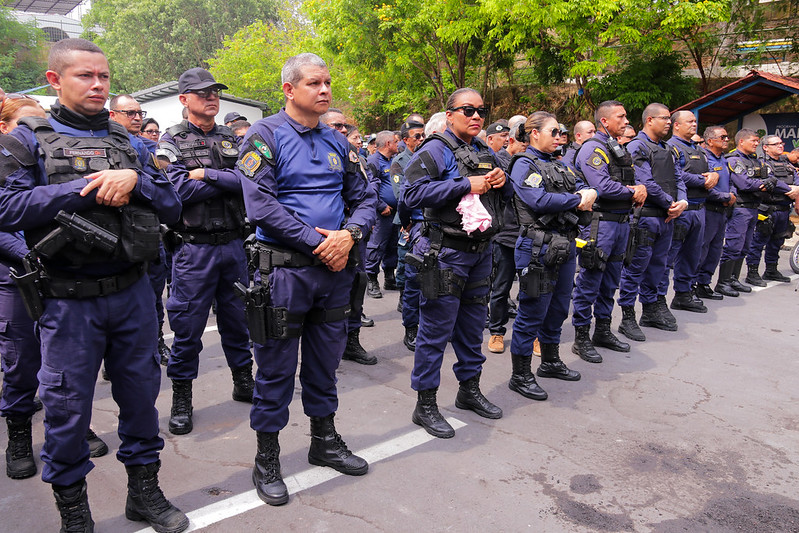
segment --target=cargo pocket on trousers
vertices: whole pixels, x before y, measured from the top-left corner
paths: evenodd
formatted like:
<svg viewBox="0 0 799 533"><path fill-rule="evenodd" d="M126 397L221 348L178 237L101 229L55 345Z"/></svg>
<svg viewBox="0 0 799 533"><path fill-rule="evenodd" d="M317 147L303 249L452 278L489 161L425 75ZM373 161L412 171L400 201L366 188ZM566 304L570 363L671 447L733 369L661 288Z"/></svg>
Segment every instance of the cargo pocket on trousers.
<svg viewBox="0 0 799 533"><path fill-rule="evenodd" d="M69 417L67 392L64 386L63 372L49 369L43 365L38 372L38 378L40 383L39 392L41 400L47 408L46 415L49 423L52 425L66 422Z"/></svg>

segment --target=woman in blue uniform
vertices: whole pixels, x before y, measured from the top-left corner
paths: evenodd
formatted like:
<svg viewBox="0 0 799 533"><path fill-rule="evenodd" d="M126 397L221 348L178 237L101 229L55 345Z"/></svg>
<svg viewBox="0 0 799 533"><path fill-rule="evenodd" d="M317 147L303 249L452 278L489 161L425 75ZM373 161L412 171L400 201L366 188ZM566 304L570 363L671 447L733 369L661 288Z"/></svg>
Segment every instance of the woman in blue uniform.
<svg viewBox="0 0 799 533"><path fill-rule="evenodd" d="M560 360L558 347L563 323L567 316L575 271L575 239L578 233L578 224L586 224L597 194L594 189L586 188L573 172L554 158L553 154L559 146L559 125L554 115L540 110L530 116L524 126L524 132L529 138L529 145L526 151L515 156L508 169L514 192L513 203L522 230L516 244L515 263L520 276L520 286L518 314L514 323L511 345L512 370L508 388L530 399L545 400L548 395L537 383L531 369L534 338L538 337L541 347L541 363L537 372L538 376L573 381L581 379L579 372L571 370Z"/></svg>

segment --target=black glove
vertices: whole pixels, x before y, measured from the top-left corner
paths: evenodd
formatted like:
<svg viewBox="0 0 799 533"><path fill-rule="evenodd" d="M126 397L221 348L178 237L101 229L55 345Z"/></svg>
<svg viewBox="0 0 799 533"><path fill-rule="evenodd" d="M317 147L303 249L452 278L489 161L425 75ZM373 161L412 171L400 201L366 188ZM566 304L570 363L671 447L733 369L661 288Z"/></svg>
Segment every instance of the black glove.
<svg viewBox="0 0 799 533"><path fill-rule="evenodd" d="M766 192L771 193L773 192L778 182L777 178L773 177L770 177L763 180L762 179L762 184Z"/></svg>

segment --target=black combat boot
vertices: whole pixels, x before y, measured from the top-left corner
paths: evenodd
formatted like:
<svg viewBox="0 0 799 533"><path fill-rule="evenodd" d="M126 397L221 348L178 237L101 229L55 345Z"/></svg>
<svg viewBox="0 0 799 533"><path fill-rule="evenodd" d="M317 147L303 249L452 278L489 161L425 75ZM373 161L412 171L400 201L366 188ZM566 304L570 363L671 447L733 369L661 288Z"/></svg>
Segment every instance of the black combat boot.
<svg viewBox="0 0 799 533"><path fill-rule="evenodd" d="M311 425L311 443L308 454L308 460L310 464L318 466L326 466L346 475L365 475L368 470L368 463L362 458L354 454L350 451L340 435L336 431L334 424L335 412L323 417L310 417Z"/></svg>
<svg viewBox="0 0 799 533"><path fill-rule="evenodd" d="M255 385L252 373L253 362L251 361L239 368L231 369L233 384L232 399L241 402L252 403L253 394Z"/></svg>
<svg viewBox="0 0 799 533"><path fill-rule="evenodd" d="M53 490L56 502L56 505L61 517L61 526L60 533L93 533L94 529L94 522L92 519L88 501L87 488L85 478L76 483L68 486L53 485Z"/></svg>
<svg viewBox="0 0 799 533"><path fill-rule="evenodd" d="M617 352L630 352L630 345L627 343L622 341L611 332L611 318L596 318L596 321L594 333L592 340L594 346L604 347Z"/></svg>
<svg viewBox="0 0 799 533"><path fill-rule="evenodd" d="M354 328L349 331L346 346L341 359L354 361L359 364L368 365L375 365L378 361L376 357L368 353L360 344L359 337L360 328Z"/></svg>
<svg viewBox="0 0 799 533"><path fill-rule="evenodd" d="M415 351L416 343L416 339L418 332L418 324L411 326L405 328L405 334L403 340L404 345L411 351Z"/></svg>
<svg viewBox="0 0 799 533"><path fill-rule="evenodd" d="M662 313L659 303L655 302L642 304L642 313L639 324L643 327L651 327L665 331L675 331L678 329L677 325L669 321Z"/></svg>
<svg viewBox="0 0 799 533"><path fill-rule="evenodd" d="M418 400L412 416L413 423L423 427L428 433L436 437L445 439L454 437L455 431L442 415L439 411L437 404L437 388L418 391Z"/></svg>
<svg viewBox="0 0 799 533"><path fill-rule="evenodd" d="M99 437L96 434L90 427L86 434L86 440L89 446L90 452L90 457L94 458L101 457L107 454L109 450L107 444Z"/></svg>
<svg viewBox="0 0 799 533"><path fill-rule="evenodd" d="M602 356L596 351L590 337L590 323L580 326L575 326L575 340L572 347L572 352L577 355L582 359L588 362L595 363L602 363Z"/></svg>
<svg viewBox="0 0 799 533"><path fill-rule="evenodd" d="M658 295L656 300L657 304L657 308L659 313L662 317L665 322L672 324L675 326L677 325L677 321L675 316L671 312L667 303L665 295Z"/></svg>
<svg viewBox="0 0 799 533"><path fill-rule="evenodd" d="M396 283L395 272L395 268L384 268L384 290L389 290L394 291L399 289Z"/></svg>
<svg viewBox="0 0 799 533"><path fill-rule="evenodd" d="M744 260L743 258L735 260L730 281L732 288L740 292L747 293L751 293L752 291L751 287L743 284L739 281L740 275Z"/></svg>
<svg viewBox="0 0 799 533"><path fill-rule="evenodd" d="M367 274L367 280L368 278L366 294L372 298L379 299L383 297L383 295L380 289L379 284L377 277L377 274Z"/></svg>
<svg viewBox="0 0 799 533"><path fill-rule="evenodd" d="M701 299L716 300L723 300L724 296L720 293L716 292L707 284L701 284L697 283L694 287L694 291L696 296Z"/></svg>
<svg viewBox="0 0 799 533"><path fill-rule="evenodd" d="M159 363L163 366L166 366L168 364L168 360L172 357L172 352L169 346L165 343L162 327L159 331L158 348L157 348L161 358Z"/></svg>
<svg viewBox="0 0 799 533"><path fill-rule="evenodd" d="M581 374L568 368L562 361L559 356L559 345L552 343L541 343L541 362L536 373L539 377L554 378L569 381L577 381L581 379Z"/></svg>
<svg viewBox="0 0 799 533"><path fill-rule="evenodd" d="M513 391L518 393L527 398L539 401L543 401L548 398L548 394L539 386L531 369L532 356L520 355L511 353L512 367L512 374L508 384L508 388Z"/></svg>
<svg viewBox="0 0 799 533"><path fill-rule="evenodd" d="M170 433L177 435L189 434L193 429L193 424L192 417L193 413L192 400L192 380L172 380L173 397L172 402L171 414L168 426Z"/></svg>
<svg viewBox="0 0 799 533"><path fill-rule="evenodd" d="M781 282L785 282L786 283L791 281L791 278L787 277L777 270L777 263L766 263L766 266L763 278L765 280Z"/></svg>
<svg viewBox="0 0 799 533"><path fill-rule="evenodd" d="M719 269L718 280L714 290L721 295L731 297L737 297L740 295L738 290L735 289L731 284L735 261L727 261L720 264Z"/></svg>
<svg viewBox="0 0 799 533"><path fill-rule="evenodd" d="M747 274L744 280L747 283L752 286L765 287L768 285L764 280L759 274L758 270L759 264L751 264L747 263Z"/></svg>
<svg viewBox="0 0 799 533"><path fill-rule="evenodd" d="M671 304L671 308L677 310L682 310L699 313L707 313L707 308L704 304L701 299L697 298L694 293L689 291L690 292L676 292Z"/></svg>
<svg viewBox="0 0 799 533"><path fill-rule="evenodd" d="M502 409L490 402L482 393L479 387L481 372L473 377L460 383L459 389L455 401L455 406L460 409L470 410L485 418L494 419L498 419L502 417Z"/></svg>
<svg viewBox="0 0 799 533"><path fill-rule="evenodd" d="M31 422L31 417L8 417L6 420L8 435L8 443L6 451L6 456L7 476L12 479L24 479L34 476L37 472L37 468L33 456L32 445Z"/></svg>
<svg viewBox="0 0 799 533"><path fill-rule="evenodd" d="M159 485L157 474L161 464L160 460L146 465L125 466L128 476L128 493L125 510L125 515L128 520L137 521L147 521L153 529L159 533L180 533L189 527L189 518L166 499Z"/></svg>
<svg viewBox="0 0 799 533"><path fill-rule="evenodd" d="M282 478L279 458L280 448L278 440L278 432L256 432L257 438L257 452L252 477L258 497L267 504L275 506L282 505L288 502L289 496L287 488Z"/></svg>
<svg viewBox="0 0 799 533"><path fill-rule="evenodd" d="M622 320L618 328L618 332L630 339L639 342L643 342L647 339L640 328L636 318L635 310L634 306L621 306L622 312Z"/></svg>

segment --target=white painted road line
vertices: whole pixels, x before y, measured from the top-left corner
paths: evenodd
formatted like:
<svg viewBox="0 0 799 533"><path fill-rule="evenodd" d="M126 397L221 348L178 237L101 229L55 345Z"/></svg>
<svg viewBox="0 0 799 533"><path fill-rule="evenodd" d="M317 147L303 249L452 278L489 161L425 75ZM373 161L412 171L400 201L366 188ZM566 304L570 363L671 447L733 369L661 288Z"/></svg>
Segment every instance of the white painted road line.
<svg viewBox="0 0 799 533"><path fill-rule="evenodd" d="M783 282L771 281L767 281L768 285L765 287L761 287L751 286L753 292L758 292L770 288L774 286L779 286L784 284ZM792 282L799 279L799 274L791 274L789 277Z"/></svg>
<svg viewBox="0 0 799 533"><path fill-rule="evenodd" d="M255 489L226 499L188 513L190 525L186 532L196 531L266 504L258 498ZM421 428L387 441L357 452L357 454L366 460L370 465L437 439ZM284 479L290 495L326 482L332 479L344 475L332 469L324 467L314 467ZM467 424L455 418L451 417L446 419L455 430L463 427ZM153 533L153 529L148 527L136 533Z"/></svg>

